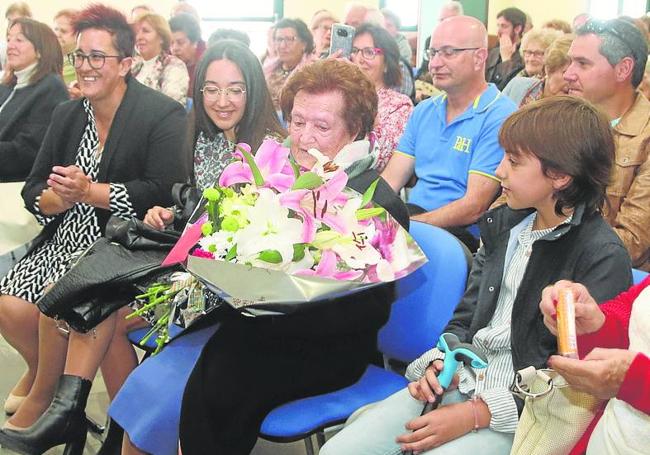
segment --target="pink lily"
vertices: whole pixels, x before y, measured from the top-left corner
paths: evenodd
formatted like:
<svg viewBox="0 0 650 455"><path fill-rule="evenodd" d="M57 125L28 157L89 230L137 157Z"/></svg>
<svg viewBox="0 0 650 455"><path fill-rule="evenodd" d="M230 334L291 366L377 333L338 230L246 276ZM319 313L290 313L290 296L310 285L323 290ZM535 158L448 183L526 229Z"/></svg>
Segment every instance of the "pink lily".
<svg viewBox="0 0 650 455"><path fill-rule="evenodd" d="M226 166L219 180L219 186L225 187L240 183L252 183L262 187L272 188L280 192L290 189L295 181L295 176L289 161L289 149L272 140L267 139L262 144L254 156L252 166L240 148L242 148L250 154L250 146L246 144L239 144L234 154L236 161Z"/></svg>
<svg viewBox="0 0 650 455"><path fill-rule="evenodd" d="M357 270L353 270L342 272L337 271L337 255L331 250L323 250L320 261L315 270L311 269L304 269L295 272L294 275L311 276L317 276L325 278L332 278L332 279L349 281L354 280L362 276L364 272Z"/></svg>
<svg viewBox="0 0 650 455"><path fill-rule="evenodd" d="M335 206L342 206L347 202L348 198L343 192L348 180L347 174L340 170L321 186L312 190L303 189L290 191L280 195L280 201L281 205L293 210L300 215L303 220L303 243L309 243L314 240L318 226L316 222L321 222L337 232L348 234L345 219L339 215L340 210L335 210Z"/></svg>

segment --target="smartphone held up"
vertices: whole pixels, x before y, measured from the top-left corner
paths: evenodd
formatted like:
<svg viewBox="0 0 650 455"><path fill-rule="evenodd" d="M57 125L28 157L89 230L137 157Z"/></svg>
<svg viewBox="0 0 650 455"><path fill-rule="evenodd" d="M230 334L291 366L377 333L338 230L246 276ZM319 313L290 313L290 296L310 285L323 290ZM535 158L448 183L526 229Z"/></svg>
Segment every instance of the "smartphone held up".
<svg viewBox="0 0 650 455"><path fill-rule="evenodd" d="M350 58L353 40L355 35L355 28L344 24L336 23L332 25L331 33L330 54L332 55L339 50L342 50L342 54L340 57Z"/></svg>

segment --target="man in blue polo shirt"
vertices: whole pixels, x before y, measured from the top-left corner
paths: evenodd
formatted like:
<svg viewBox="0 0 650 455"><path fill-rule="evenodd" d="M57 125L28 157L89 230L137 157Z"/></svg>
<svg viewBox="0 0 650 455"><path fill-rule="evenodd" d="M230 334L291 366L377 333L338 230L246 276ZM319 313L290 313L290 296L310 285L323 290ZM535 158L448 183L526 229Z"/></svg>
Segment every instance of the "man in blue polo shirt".
<svg viewBox="0 0 650 455"><path fill-rule="evenodd" d="M495 171L503 156L503 151L498 142L498 132L503 122L516 108L515 104L485 80L485 64L487 56L487 33L483 24L473 17L456 16L443 20L434 31L429 51L429 67L434 85L446 93L420 103L412 113L398 146L382 176L397 193L415 174L417 181L409 196L409 208L413 219L444 228L455 234L474 252L479 243L465 228L475 223L493 201L500 187Z"/></svg>

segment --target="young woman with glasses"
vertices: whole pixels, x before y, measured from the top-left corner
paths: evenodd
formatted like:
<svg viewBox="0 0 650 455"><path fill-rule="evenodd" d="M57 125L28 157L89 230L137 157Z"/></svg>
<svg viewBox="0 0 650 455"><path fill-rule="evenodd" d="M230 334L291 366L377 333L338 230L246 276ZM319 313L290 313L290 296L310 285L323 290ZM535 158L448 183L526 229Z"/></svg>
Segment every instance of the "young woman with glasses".
<svg viewBox="0 0 650 455"><path fill-rule="evenodd" d="M208 49L199 63L193 97L195 101L192 114L194 121L189 133L193 146L193 182L198 189L202 190L213 185L231 159L236 143L243 142L249 144L254 152L266 137L281 141L286 135L275 114L259 61L246 45L234 40L223 40ZM135 327L146 325L142 320L126 320L121 316L129 313L130 309L124 308L102 366L103 375L111 399L120 390L109 411L111 415L128 434L128 453L139 453L139 449L151 453L175 453L178 439L178 422L182 395L187 379L204 343L210 338L216 327L212 326L184 335L174 340L160 353L135 370L121 390L120 387L137 364L137 358L126 334ZM148 211L145 223L162 230L174 220L174 214L166 208L155 206ZM159 396L152 385L152 378L162 378L160 385L165 388L164 397ZM147 408L146 412L134 413L132 405L136 396L141 409ZM112 444L118 442L113 435Z"/></svg>
<svg viewBox="0 0 650 455"><path fill-rule="evenodd" d="M400 85L402 74L399 65L399 50L395 41L383 28L369 24L363 24L356 31L351 54L352 62L358 66L374 84L378 97L378 111L374 129L377 158L375 167L379 173L384 169L397 145L414 105L411 99L395 90Z"/></svg>

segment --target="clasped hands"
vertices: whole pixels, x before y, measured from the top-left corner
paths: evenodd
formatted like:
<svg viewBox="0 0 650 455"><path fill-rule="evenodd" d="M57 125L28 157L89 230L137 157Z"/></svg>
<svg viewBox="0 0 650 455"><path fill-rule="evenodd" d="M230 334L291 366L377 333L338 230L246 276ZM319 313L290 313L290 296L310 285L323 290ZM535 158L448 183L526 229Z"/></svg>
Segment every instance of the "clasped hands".
<svg viewBox="0 0 650 455"><path fill-rule="evenodd" d="M456 403L441 406L426 414L415 418L406 423L405 427L409 432L397 437L396 441L404 451L412 450L416 454L439 446L470 432L474 427L474 414L472 403L468 402ZM438 381L437 377L443 367L443 362L437 359L426 370L424 375L418 380L408 384L409 393L415 398L424 402L434 402L442 397L443 390ZM460 378L455 374L448 390L456 389ZM488 407L479 399L477 406L483 412Z"/></svg>
<svg viewBox="0 0 650 455"><path fill-rule="evenodd" d="M59 196L67 208L71 208L74 204L79 203L87 202L92 184L91 178L84 173L80 168L74 165L68 166L53 166L52 171L47 180L47 184L54 193Z"/></svg>

